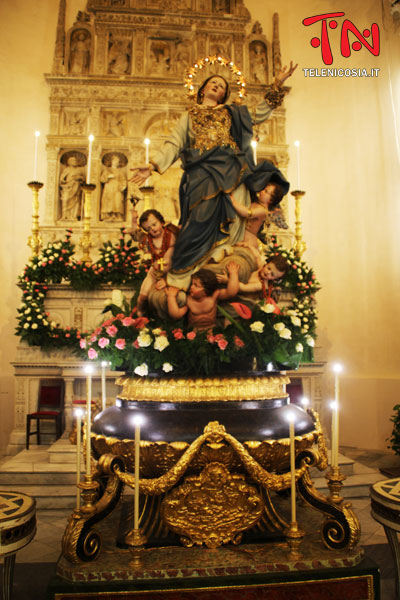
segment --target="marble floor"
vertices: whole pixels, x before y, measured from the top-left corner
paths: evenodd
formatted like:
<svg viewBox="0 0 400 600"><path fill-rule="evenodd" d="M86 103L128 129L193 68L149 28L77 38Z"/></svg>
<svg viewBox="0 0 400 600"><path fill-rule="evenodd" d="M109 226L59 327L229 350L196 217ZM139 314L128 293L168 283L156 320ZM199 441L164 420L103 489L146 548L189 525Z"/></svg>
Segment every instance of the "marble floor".
<svg viewBox="0 0 400 600"><path fill-rule="evenodd" d="M61 549L61 539L68 517L71 513L70 509L55 509L51 510L37 510L37 533L35 539L26 547L17 553L17 563L56 563L59 557ZM381 567L382 578L381 595L381 600L391 600L395 598L394 573L391 555L383 529L370 515L370 502L368 497L349 498L360 521L362 530L361 539L361 545L366 547L371 546L380 546L374 550L377 556L370 555ZM378 469L389 469L400 464L399 458L388 452L384 452L343 447L340 450L342 454L364 465Z"/></svg>

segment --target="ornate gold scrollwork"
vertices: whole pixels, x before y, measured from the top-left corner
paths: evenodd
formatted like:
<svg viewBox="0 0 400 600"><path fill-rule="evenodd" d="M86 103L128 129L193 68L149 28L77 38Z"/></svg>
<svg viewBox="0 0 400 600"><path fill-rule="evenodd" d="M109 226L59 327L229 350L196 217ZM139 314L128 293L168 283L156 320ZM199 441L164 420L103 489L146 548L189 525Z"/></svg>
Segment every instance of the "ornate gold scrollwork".
<svg viewBox="0 0 400 600"><path fill-rule="evenodd" d="M170 529L182 536L181 541L185 546L200 545L204 544L210 548L215 548L224 543L232 542L236 544L240 543L242 532L252 527L260 520L264 507L262 499L255 487L246 483L244 475L230 474L227 468L219 463L210 463L203 470L199 476L188 476L179 487L173 489L164 499L161 506L161 516Z"/></svg>
<svg viewBox="0 0 400 600"><path fill-rule="evenodd" d="M69 518L62 540L62 554L68 561L74 564L78 564L82 562L90 562L96 558L101 548L101 539L98 533L92 530L91 526L109 514L110 514L117 504L122 491L122 484L119 478L116 474L116 468L120 474L125 467L122 458L111 455L103 455L99 460L96 473L94 474L93 488L99 488L98 478L107 477L107 483L103 495L93 505L90 511L88 510L76 509Z"/></svg>
<svg viewBox="0 0 400 600"><path fill-rule="evenodd" d="M173 467L166 473L158 478L152 479L140 479L140 492L147 495L159 495L166 492L178 483L179 479L183 476L191 462L199 451L204 442L219 443L223 440L230 445L238 456L245 469L254 481L260 485L274 491L279 491L290 487L290 472L279 474L269 472L259 465L242 444L231 435L226 432L225 427L217 422L211 422L204 428L204 433L197 438L188 448ZM134 489L135 484L133 475L128 473L120 473L117 468L117 474L121 481ZM296 469L296 479L302 476L307 469L307 465L302 465L301 469Z"/></svg>

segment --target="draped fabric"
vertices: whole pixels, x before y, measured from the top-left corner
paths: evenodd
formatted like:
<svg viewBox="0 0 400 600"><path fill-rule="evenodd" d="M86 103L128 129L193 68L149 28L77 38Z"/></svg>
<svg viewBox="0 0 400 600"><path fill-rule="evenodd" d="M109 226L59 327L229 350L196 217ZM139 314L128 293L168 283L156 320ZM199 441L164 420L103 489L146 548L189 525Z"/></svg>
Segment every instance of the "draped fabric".
<svg viewBox="0 0 400 600"><path fill-rule="evenodd" d="M278 169L270 161L262 161L256 166L254 162L251 142L253 135L251 117L246 106L230 105L226 107L232 118L231 134L239 149L239 152L228 146L218 146L203 152L186 146L181 154L183 173L180 187L181 231L176 242L171 272L178 274L190 271L200 263L204 263L216 247L226 243L233 244L241 240L232 238L231 224L238 219L230 200L229 194L243 183L249 192L259 192L270 182L276 182L282 185L286 193L289 188L289 184ZM250 197L247 193L246 205L250 205Z"/></svg>

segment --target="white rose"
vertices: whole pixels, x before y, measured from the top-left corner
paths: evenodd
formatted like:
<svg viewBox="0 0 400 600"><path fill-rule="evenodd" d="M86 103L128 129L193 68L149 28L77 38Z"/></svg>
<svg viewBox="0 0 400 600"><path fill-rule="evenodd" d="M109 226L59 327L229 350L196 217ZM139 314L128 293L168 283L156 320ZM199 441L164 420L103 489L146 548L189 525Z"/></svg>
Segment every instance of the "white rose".
<svg viewBox="0 0 400 600"><path fill-rule="evenodd" d="M268 313L273 313L275 309L275 307L273 304L269 303L266 303L262 305L261 304L260 308L263 312Z"/></svg>
<svg viewBox="0 0 400 600"><path fill-rule="evenodd" d="M112 303L113 304L117 306L122 307L124 299L124 296L121 290L115 289L112 291L112 295L111 299Z"/></svg>
<svg viewBox="0 0 400 600"><path fill-rule="evenodd" d="M306 336L306 341L307 345L310 345L308 346L314 347L315 343L315 340L309 335Z"/></svg>
<svg viewBox="0 0 400 600"><path fill-rule="evenodd" d="M280 323L277 323L273 326L275 330L279 332L283 330L285 327L284 323L282 322L278 322Z"/></svg>
<svg viewBox="0 0 400 600"><path fill-rule="evenodd" d="M134 369L134 373L142 377L148 375L148 367L146 363L143 363Z"/></svg>
<svg viewBox="0 0 400 600"><path fill-rule="evenodd" d="M52 328L55 328L56 326L56 324L53 320L50 324L51 329Z"/></svg>
<svg viewBox="0 0 400 600"><path fill-rule="evenodd" d="M113 249L112 248L111 246L107 246L106 250L109 252Z"/></svg>
<svg viewBox="0 0 400 600"><path fill-rule="evenodd" d="M150 335L142 332L139 336L138 335L137 341L140 347L147 347L151 345L152 341L152 339Z"/></svg>
<svg viewBox="0 0 400 600"><path fill-rule="evenodd" d="M29 315L27 318L27 321L31 321L32 319L31 315L30 317Z"/></svg>
<svg viewBox="0 0 400 600"><path fill-rule="evenodd" d="M28 329L29 327L29 323L25 323L23 327L24 329Z"/></svg>
<svg viewBox="0 0 400 600"><path fill-rule="evenodd" d="M264 324L260 321L255 321L257 322L253 322L250 326L250 329L255 332L262 333L264 329Z"/></svg>
<svg viewBox="0 0 400 600"><path fill-rule="evenodd" d="M161 352L162 351L168 346L169 346L169 342L166 336L157 336L154 343L154 349L155 349Z"/></svg>
<svg viewBox="0 0 400 600"><path fill-rule="evenodd" d="M301 325L301 320L296 316L291 316L291 321L294 326L300 327Z"/></svg>
<svg viewBox="0 0 400 600"><path fill-rule="evenodd" d="M152 330L153 335L158 336L160 335L162 330L160 329L162 328L157 328Z"/></svg>
<svg viewBox="0 0 400 600"><path fill-rule="evenodd" d="M167 373L172 371L173 370L173 366L170 363L166 362L167 363L163 363L162 368L163 371Z"/></svg>
<svg viewBox="0 0 400 600"><path fill-rule="evenodd" d="M47 320L43 320L43 322L42 322L44 326L47 326L48 325L48 321Z"/></svg>
<svg viewBox="0 0 400 600"><path fill-rule="evenodd" d="M38 328L38 324L37 323L33 323L32 325L32 329L37 329Z"/></svg>
<svg viewBox="0 0 400 600"><path fill-rule="evenodd" d="M43 316L40 314L38 314L37 317L39 319L43 319Z"/></svg>
<svg viewBox="0 0 400 600"><path fill-rule="evenodd" d="M279 331L279 336L285 339L291 339L291 331L287 328L285 328Z"/></svg>
<svg viewBox="0 0 400 600"><path fill-rule="evenodd" d="M27 301L28 301L32 300L32 296L30 295L29 295L24 299Z"/></svg>
<svg viewBox="0 0 400 600"><path fill-rule="evenodd" d="M295 347L296 352L303 352L303 345L301 343L297 343Z"/></svg>
<svg viewBox="0 0 400 600"><path fill-rule="evenodd" d="M309 327L308 325L304 325L301 329L302 334L303 333L306 333L308 331Z"/></svg>
<svg viewBox="0 0 400 600"><path fill-rule="evenodd" d="M24 312L24 314L29 314L31 311L30 307L29 309L28 307Z"/></svg>

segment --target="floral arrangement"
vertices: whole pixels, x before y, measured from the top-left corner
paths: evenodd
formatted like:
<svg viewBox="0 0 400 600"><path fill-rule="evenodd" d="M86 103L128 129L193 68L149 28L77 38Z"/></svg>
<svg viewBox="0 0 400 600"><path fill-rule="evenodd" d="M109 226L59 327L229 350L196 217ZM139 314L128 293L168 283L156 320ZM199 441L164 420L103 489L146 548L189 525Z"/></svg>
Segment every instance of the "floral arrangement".
<svg viewBox="0 0 400 600"><path fill-rule="evenodd" d="M210 330L201 331L188 327L183 320L168 323L136 316L136 292L128 301L119 290L114 290L105 312L110 312L105 321L93 332L81 332L74 328L61 329L45 310L44 304L48 283L69 282L74 289L94 289L103 285L130 285L136 290L150 265L139 261L138 249L130 239L126 242L123 229L117 245L107 241L100 250L100 259L92 265L73 260L74 247L71 242L71 232L67 231L65 239L48 244L39 256L30 261L20 276L19 283L23 293L23 300L18 312L17 334L30 345L45 347L70 348L84 359L109 361L111 365L141 376L154 372L181 374L205 375L254 367L255 361L258 369L296 368L300 361L308 362L313 360L316 320L313 294L320 288L313 271L294 252L278 245L274 237L266 249L266 259L273 254L282 254L290 266L280 283L281 289L291 290L293 294L291 303L280 310L272 300L261 301L251 309L240 303L231 303L219 307L220 323Z"/></svg>
<svg viewBox="0 0 400 600"><path fill-rule="evenodd" d="M74 290L92 290L105 285L138 285L145 275L148 265L140 261L137 246L127 239L122 228L118 243L106 242L100 249L100 259L92 264L74 260L73 256L75 248L71 241L72 230L67 230L64 239L49 243L37 257L33 257L25 267L19 278L18 284L22 291L22 301L18 311L18 324L15 332L27 343L45 348L58 347L77 348L81 334L76 328L62 328L49 317L44 305L48 284L69 283Z"/></svg>

